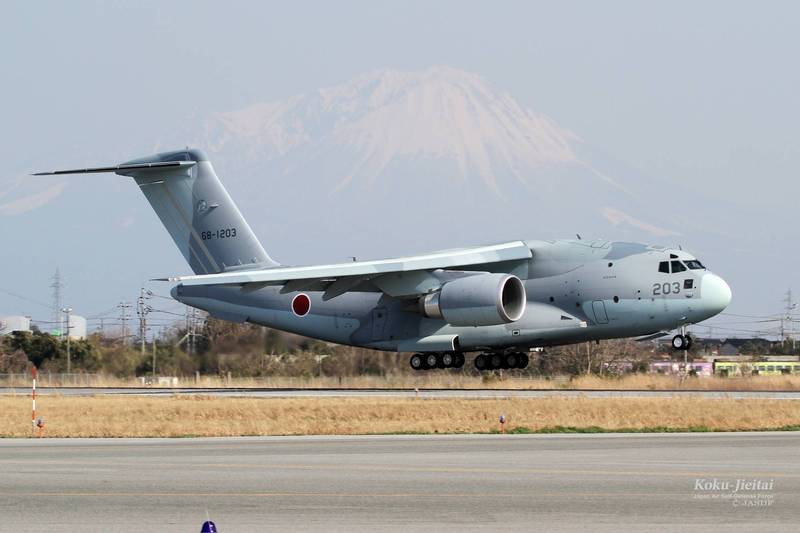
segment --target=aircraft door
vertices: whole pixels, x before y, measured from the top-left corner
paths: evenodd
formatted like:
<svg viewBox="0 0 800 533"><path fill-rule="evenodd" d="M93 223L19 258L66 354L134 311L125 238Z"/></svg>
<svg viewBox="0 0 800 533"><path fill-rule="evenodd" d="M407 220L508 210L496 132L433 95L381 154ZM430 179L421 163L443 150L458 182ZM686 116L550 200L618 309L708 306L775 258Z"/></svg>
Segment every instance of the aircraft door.
<svg viewBox="0 0 800 533"><path fill-rule="evenodd" d="M608 324L609 320L606 311L604 303L602 300L596 300L592 302L592 307L596 322L599 324Z"/></svg>
<svg viewBox="0 0 800 533"><path fill-rule="evenodd" d="M379 307L372 310L372 340L375 341L382 340L384 336L384 332L388 313L386 307Z"/></svg>

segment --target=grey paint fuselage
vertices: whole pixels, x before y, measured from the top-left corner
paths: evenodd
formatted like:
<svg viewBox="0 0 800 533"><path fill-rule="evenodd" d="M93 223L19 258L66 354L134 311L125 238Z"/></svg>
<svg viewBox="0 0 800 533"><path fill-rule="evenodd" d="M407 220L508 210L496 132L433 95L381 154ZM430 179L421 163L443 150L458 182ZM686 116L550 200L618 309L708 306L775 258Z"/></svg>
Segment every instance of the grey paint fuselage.
<svg viewBox="0 0 800 533"><path fill-rule="evenodd" d="M563 240L559 241L526 241L533 254L530 259L482 265L474 269L483 272L509 272L523 280L527 294L527 307L521 319L505 325L470 327L454 327L439 319L424 318L416 309L415 299L393 298L367 285L325 301L322 289L303 291L311 300L310 312L298 317L292 310L291 302L298 292L283 293L278 285L249 290L236 286L176 286L172 292L176 299L227 320L246 321L336 343L397 351L417 339L457 335L460 349L466 351L547 346L603 339L643 336L700 322L721 312L730 302L731 290L721 278L702 268L675 273L658 272L661 261L688 261L696 259L687 252L634 243Z"/></svg>

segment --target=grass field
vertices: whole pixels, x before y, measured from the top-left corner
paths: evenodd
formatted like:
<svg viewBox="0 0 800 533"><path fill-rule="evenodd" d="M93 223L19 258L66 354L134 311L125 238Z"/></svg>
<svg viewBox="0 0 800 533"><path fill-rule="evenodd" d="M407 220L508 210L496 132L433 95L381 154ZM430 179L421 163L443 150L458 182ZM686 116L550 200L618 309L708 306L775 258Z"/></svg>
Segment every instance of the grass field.
<svg viewBox="0 0 800 533"><path fill-rule="evenodd" d="M145 397L118 397L114 396L74 397L47 395L37 399L38 414L45 419L45 437L170 437L203 436L417 433L465 433L498 431L500 414L507 416L506 430L513 432L584 431L715 431L800 429L800 401L681 398L562 398L456 399L299 398L295 399L263 398L228 398L197 396ZM31 405L28 396L0 396L0 437L22 437L31 435Z"/></svg>

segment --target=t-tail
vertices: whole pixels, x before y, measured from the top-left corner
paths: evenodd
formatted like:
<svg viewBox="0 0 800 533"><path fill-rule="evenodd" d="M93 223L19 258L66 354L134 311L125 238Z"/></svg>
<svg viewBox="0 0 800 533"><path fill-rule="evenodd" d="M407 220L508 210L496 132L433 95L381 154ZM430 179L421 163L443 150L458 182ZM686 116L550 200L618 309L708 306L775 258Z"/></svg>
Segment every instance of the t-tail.
<svg viewBox="0 0 800 533"><path fill-rule="evenodd" d="M33 175L49 175L108 172L133 177L194 272L198 274L210 274L242 269L266 268L278 265L265 251L217 176L206 154L200 150L186 149L181 151L166 152L134 160L115 166L42 172Z"/></svg>

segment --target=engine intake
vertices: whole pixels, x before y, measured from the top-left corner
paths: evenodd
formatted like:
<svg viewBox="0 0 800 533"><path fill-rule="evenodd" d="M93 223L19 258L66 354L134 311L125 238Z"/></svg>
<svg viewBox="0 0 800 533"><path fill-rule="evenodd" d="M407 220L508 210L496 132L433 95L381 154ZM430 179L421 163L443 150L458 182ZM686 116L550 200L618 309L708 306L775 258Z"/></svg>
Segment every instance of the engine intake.
<svg viewBox="0 0 800 533"><path fill-rule="evenodd" d="M445 283L440 291L427 295L420 299L420 312L428 318L439 318L454 326L479 326L498 325L519 320L525 312L527 299L525 288L521 280L516 276L509 274L479 274L461 278Z"/></svg>

